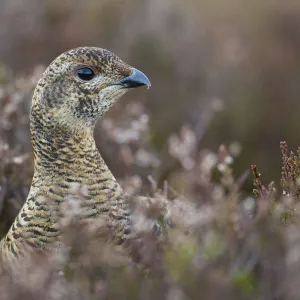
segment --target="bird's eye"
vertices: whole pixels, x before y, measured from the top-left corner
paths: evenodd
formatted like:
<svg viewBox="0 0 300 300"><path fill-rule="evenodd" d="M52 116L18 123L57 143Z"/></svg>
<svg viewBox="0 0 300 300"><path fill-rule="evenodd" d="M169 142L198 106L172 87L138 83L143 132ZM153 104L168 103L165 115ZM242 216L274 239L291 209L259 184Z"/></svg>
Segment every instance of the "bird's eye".
<svg viewBox="0 0 300 300"><path fill-rule="evenodd" d="M77 77L78 76L81 80L88 81L89 81L93 79L95 75L94 71L91 68L87 67L83 67L76 70Z"/></svg>

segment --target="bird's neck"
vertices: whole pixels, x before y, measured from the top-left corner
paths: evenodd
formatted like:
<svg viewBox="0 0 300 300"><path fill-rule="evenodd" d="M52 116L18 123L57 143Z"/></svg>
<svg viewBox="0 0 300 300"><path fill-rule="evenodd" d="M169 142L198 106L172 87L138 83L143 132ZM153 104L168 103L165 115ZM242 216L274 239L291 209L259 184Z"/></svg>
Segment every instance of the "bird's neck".
<svg viewBox="0 0 300 300"><path fill-rule="evenodd" d="M47 118L42 115L37 116L31 115L31 128L32 142L34 153L34 172L33 185L37 181L43 181L43 185L59 186L63 185L67 187L71 187L73 182L81 185L88 186L94 185L98 182L99 189L107 185L107 181L113 182L113 185L117 184L115 179L102 158L96 146L93 135L94 127L71 128L63 126L56 126L49 122Z"/></svg>

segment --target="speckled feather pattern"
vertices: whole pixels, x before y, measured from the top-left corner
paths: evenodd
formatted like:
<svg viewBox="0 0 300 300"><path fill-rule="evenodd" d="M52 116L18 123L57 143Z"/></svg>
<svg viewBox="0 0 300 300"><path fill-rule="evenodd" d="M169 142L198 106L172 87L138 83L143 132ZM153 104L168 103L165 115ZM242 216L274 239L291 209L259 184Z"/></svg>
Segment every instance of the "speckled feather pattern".
<svg viewBox="0 0 300 300"><path fill-rule="evenodd" d="M112 53L104 49L89 47L75 48L62 54L50 64L37 84L33 97L30 117L32 141L34 153L34 175L28 197L25 203L6 236L1 243L2 261L9 261L16 257L22 256L22 252L27 247L35 251L43 251L59 243L60 234L55 213L52 211L59 211L69 193L72 185L79 184L87 188L88 194L82 201L82 213L79 219L86 220L93 220L101 216L106 216L114 230L114 238L116 243L122 243L130 233L129 222L129 211L124 199L123 191L106 165L96 147L93 135L95 123L126 91L119 86L109 86L109 84L125 78L131 74L132 68ZM93 80L85 82L76 77L76 69L87 66L94 70L96 76Z"/></svg>

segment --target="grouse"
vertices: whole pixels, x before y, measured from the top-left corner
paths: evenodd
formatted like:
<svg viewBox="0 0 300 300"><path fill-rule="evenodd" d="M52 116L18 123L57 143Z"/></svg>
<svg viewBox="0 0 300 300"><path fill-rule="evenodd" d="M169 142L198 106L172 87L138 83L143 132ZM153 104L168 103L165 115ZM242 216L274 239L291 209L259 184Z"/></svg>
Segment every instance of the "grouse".
<svg viewBox="0 0 300 300"><path fill-rule="evenodd" d="M29 194L26 201L7 234L0 243L1 258L4 264L21 256L25 249L29 248L35 251L43 251L59 243L61 235L56 216L52 211L59 211L69 193L71 187L75 184L87 187L87 193L82 201L82 208L79 218L83 220L92 221L100 217L109 216L117 230L114 231L114 238L118 243L122 243L130 233L130 215L123 191L102 158L96 146L93 135L95 124L128 89L143 86L151 87L148 78L140 71L125 63L118 57L110 51L94 47L80 47L68 51L57 57L47 68L38 82L33 95L30 116L30 126L34 157L34 174Z"/></svg>

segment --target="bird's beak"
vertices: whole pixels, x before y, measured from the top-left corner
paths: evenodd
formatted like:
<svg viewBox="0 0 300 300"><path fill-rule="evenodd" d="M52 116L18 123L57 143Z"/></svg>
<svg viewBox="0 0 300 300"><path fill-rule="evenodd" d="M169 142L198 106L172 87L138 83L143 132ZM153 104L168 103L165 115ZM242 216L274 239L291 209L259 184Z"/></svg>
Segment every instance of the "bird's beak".
<svg viewBox="0 0 300 300"><path fill-rule="evenodd" d="M124 88L134 88L139 87L145 85L149 88L150 86L151 88L151 84L149 80L145 74L138 70L134 68L133 69L132 74L129 76L117 82L110 84L113 85L120 85Z"/></svg>

